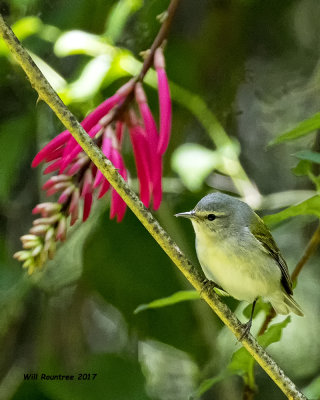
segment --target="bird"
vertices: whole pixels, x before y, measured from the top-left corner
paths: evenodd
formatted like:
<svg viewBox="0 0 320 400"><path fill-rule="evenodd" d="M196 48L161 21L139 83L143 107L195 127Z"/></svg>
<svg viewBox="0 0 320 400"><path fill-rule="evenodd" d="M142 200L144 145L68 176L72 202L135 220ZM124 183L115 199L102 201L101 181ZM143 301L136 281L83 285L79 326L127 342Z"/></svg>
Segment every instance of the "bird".
<svg viewBox="0 0 320 400"><path fill-rule="evenodd" d="M277 313L285 315L291 312L303 317L303 311L293 297L292 283L286 262L268 228L263 221L252 209L249 205L235 197L218 192L204 196L191 211L175 214L176 217L183 217L191 220L195 233L195 243L198 260L207 279L228 294L238 300L252 303L251 315L249 321L245 325L244 335L250 331L255 307L258 298L268 301Z"/></svg>

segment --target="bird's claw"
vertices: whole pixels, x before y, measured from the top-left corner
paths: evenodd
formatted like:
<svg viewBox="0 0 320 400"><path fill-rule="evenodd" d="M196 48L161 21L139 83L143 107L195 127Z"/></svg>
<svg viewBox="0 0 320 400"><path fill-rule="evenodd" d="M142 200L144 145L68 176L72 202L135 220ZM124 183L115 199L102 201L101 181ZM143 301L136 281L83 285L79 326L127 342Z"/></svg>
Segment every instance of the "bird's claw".
<svg viewBox="0 0 320 400"><path fill-rule="evenodd" d="M211 280L205 278L204 280L203 278L202 284L203 284L202 288L200 292L200 293L201 298L204 291L208 292L212 290L214 290L214 288L217 288L222 290L222 288L214 282Z"/></svg>
<svg viewBox="0 0 320 400"><path fill-rule="evenodd" d="M242 341L244 337L248 336L249 335L252 324L252 319L250 319L247 323L243 324L242 323L243 332L239 339L239 341Z"/></svg>

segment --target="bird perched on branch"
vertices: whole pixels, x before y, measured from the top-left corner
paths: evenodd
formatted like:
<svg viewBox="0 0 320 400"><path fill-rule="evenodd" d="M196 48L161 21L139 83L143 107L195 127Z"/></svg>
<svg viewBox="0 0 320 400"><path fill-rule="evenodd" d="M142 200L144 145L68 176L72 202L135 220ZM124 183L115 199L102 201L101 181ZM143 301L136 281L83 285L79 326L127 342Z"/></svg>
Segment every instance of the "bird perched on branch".
<svg viewBox="0 0 320 400"><path fill-rule="evenodd" d="M260 217L245 203L231 196L220 193L213 193L202 198L192 211L175 214L178 217L183 217L191 220L196 236L196 247L197 255L205 276L234 298L252 303L251 316L245 327L245 333L250 331L256 301L260 297L270 302L275 311L279 314L286 314L293 312L300 316L304 316L301 308L293 298L292 284L287 265L278 248L269 230Z"/></svg>

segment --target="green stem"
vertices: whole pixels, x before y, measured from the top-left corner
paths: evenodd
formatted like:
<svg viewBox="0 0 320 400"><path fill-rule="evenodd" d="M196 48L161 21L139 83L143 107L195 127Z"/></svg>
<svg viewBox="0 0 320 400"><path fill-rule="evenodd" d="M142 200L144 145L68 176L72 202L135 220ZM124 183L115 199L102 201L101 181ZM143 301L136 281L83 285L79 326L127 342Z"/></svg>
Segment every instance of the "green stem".
<svg viewBox="0 0 320 400"><path fill-rule="evenodd" d="M119 174L114 166L103 154L87 134L73 115L63 103L21 44L0 14L0 33L10 50L26 73L33 87L38 93L40 98L46 102L80 145L92 161L103 174L158 243L193 286L202 293L204 299L224 323L234 334L239 340L242 335L243 329L242 324L225 304L221 302L218 296L204 285L200 275L197 270L183 254L176 244L149 212ZM243 345L279 387L289 399L307 399L296 387L275 362L250 334L241 340Z"/></svg>

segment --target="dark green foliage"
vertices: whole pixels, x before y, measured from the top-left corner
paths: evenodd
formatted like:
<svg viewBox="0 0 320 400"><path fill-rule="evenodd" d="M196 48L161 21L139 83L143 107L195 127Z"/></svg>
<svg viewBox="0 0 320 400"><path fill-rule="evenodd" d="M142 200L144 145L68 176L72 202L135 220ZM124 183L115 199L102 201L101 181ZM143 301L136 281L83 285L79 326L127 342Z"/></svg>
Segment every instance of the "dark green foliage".
<svg viewBox="0 0 320 400"><path fill-rule="evenodd" d="M31 171L30 163L37 150L63 128L51 111L37 97L23 73L0 39L0 352L0 397L17 400L31 399L183 400L187 398L224 400L242 397L243 381L252 388L258 385L257 400L284 398L266 375L254 367L253 358L233 338L129 210L121 225L108 219L108 201L103 200L86 223L75 227L43 272L29 277L11 257L19 248L18 237L26 233L32 221L31 210L37 202L46 200L40 189L42 183L41 168ZM319 64L318 55L320 6L315 2L244 0L197 2L182 0L164 51L173 100L173 134L164 162L164 201L155 216L196 265L192 226L176 220L174 213L192 209L202 196L215 189L254 200L252 204L259 207L270 194L279 200L266 207L264 221L273 228L276 241L292 272L312 233L309 222L320 218L319 139ZM36 60L65 103L80 120L141 68L139 53L150 46L161 25L155 17L166 9L170 1L110 0L11 0L2 2L0 7L26 48L36 55ZM274 358L311 399L319 397L319 357L315 354L320 345L319 338L319 260L317 254L300 274L294 295L305 311L304 319L286 317L280 322L273 323L259 341L264 346L269 346ZM98 373L94 381L64 382L23 381L23 374L32 372L57 374ZM151 73L147 78L146 90L154 115L158 116L155 76ZM267 303L258 301L252 331L258 330L268 309ZM236 309L238 302L230 298L222 298L244 323L250 316L251 304L242 312ZM124 140L125 159L136 190L135 171L131 150ZM243 172L242 168L262 195L260 199ZM297 205L296 197L306 199ZM266 147L269 142L282 145Z"/></svg>

